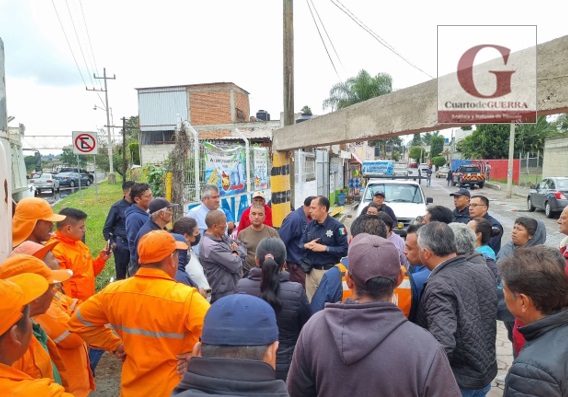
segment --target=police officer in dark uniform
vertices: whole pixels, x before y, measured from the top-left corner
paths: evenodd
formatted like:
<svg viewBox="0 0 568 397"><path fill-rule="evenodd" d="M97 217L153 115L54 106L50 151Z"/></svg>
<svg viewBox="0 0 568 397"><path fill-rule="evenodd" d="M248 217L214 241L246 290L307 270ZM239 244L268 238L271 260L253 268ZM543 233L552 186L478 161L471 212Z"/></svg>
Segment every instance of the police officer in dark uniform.
<svg viewBox="0 0 568 397"><path fill-rule="evenodd" d="M470 191L464 188L462 188L455 192L450 194L453 198L455 207L453 211L454 222L457 222L467 224L471 219L469 210L470 198L471 196Z"/></svg>
<svg viewBox="0 0 568 397"><path fill-rule="evenodd" d="M311 201L310 208L310 216L312 220L307 226L303 234L299 245L305 250L300 264L303 270L307 273L305 285L306 285L306 293L310 301L318 286L325 272L340 262L341 258L347 255L348 249L348 234L345 226L328 214L330 206L329 199L323 196L317 196Z"/></svg>
<svg viewBox="0 0 568 397"><path fill-rule="evenodd" d="M103 236L107 242L110 238L114 253L116 276L116 280L126 279L126 273L130 259L130 254L126 237L125 220L125 211L132 203L130 197L130 190L135 182L131 181L125 181L122 186L124 197L112 205L109 212L103 230Z"/></svg>

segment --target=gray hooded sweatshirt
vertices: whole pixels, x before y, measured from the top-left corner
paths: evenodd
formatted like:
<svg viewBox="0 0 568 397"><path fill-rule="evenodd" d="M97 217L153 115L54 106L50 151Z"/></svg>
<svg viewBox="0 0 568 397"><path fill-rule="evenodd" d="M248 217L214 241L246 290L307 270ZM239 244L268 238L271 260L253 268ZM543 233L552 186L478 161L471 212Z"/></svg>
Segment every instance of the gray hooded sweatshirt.
<svg viewBox="0 0 568 397"><path fill-rule="evenodd" d="M429 332L407 320L398 307L389 302L357 303L349 298L345 303L326 304L325 309L314 315L303 328L297 343L287 381L290 397L313 396L406 396L459 396L460 392L449 364L445 351Z"/></svg>

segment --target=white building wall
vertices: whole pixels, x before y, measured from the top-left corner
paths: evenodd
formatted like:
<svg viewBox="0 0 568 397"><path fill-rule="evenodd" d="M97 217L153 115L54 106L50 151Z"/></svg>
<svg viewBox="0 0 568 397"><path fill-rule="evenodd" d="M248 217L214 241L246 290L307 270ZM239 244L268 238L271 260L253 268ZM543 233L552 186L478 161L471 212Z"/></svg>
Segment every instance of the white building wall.
<svg viewBox="0 0 568 397"><path fill-rule="evenodd" d="M568 169L568 156L566 156L568 149L568 138L556 138L554 139L549 139L545 140L545 143L543 157L543 162L542 177L545 178L553 176L565 176Z"/></svg>
<svg viewBox="0 0 568 397"><path fill-rule="evenodd" d="M146 165L151 164L163 163L167 158L170 152L173 150L174 146L173 144L162 144L158 145L141 145L141 160L142 166Z"/></svg>

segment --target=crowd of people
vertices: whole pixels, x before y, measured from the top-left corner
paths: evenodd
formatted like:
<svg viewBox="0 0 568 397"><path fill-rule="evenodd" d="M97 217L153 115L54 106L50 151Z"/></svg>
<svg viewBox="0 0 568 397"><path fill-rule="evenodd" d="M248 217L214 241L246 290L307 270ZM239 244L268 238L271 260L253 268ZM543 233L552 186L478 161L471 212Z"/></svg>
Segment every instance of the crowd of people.
<svg viewBox="0 0 568 397"><path fill-rule="evenodd" d="M452 194L455 207L430 206L421 223L409 226L405 240L398 235L396 214L384 202L384 194L377 192L372 203L353 221L350 230L329 214L330 202L325 196L306 196L302 206L290 213L277 231L272 224L271 211L263 192L256 192L238 223L222 206L217 185L203 185L201 203L175 222L170 230L175 204L153 195L148 184L124 182L123 197L111 207L102 232L107 243L94 258L84 241L86 213L76 208L63 208L57 215L43 198L25 198L17 204L12 221L13 254L0 265L0 390L15 396L88 396L95 387L97 362L106 350L123 363L118 396L170 396L182 397L212 395L251 396L486 396L497 374L496 343L497 319L505 322L516 358L505 380L505 396L567 396L568 308L568 236L559 250L543 246L547 233L542 222L526 217L517 218L510 241L502 246L503 226L488 214L489 199L463 188ZM113 254L117 279L96 293L95 279ZM559 218L560 232L568 235L568 208Z"/></svg>

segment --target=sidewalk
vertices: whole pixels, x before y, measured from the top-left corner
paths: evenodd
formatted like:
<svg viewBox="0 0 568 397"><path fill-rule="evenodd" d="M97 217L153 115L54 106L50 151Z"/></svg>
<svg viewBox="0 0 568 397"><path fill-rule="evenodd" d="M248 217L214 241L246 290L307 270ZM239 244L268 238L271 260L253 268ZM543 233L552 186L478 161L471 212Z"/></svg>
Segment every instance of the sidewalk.
<svg viewBox="0 0 568 397"><path fill-rule="evenodd" d="M513 195L524 198L527 198L529 193L530 189L526 187L514 185L513 183L512 190ZM496 190L499 190L505 192L507 191L507 185L508 184L489 180L485 183L485 187Z"/></svg>

